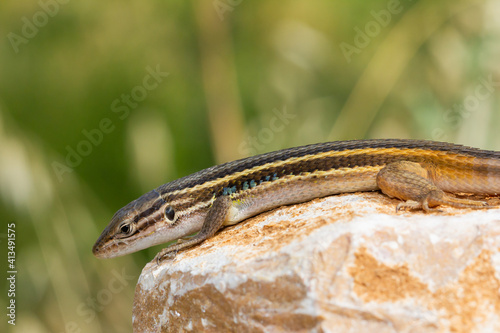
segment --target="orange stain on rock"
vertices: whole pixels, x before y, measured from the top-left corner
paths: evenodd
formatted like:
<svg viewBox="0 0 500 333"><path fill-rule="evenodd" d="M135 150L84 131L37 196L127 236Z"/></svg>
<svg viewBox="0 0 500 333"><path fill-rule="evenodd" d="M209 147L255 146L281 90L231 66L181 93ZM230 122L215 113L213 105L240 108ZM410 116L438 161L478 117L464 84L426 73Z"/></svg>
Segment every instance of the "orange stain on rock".
<svg viewBox="0 0 500 333"><path fill-rule="evenodd" d="M491 260L492 253L487 250L483 250L476 259L460 273L457 280L432 293L424 282L412 275L406 264L394 266L392 267L380 262L363 247L355 255L355 264L349 268L349 274L354 278L354 292L366 302L393 302L407 298L412 298L421 305L437 312L438 316L447 321L451 332L469 332L482 323L479 319L484 318L484 313L492 313L486 309L494 308L496 313L500 313L500 282L495 273Z"/></svg>

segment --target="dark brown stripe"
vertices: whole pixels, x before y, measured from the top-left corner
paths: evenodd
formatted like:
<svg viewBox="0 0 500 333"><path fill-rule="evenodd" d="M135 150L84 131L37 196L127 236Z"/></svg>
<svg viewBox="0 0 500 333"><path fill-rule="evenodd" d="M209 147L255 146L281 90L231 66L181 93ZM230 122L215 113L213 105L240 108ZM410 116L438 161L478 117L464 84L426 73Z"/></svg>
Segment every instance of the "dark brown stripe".
<svg viewBox="0 0 500 333"><path fill-rule="evenodd" d="M409 140L385 139L383 140L361 140L329 142L291 148L263 154L250 157L226 163L202 170L191 175L170 182L159 187L157 191L161 193L165 193L191 187L251 168L256 166L308 155L313 155L329 151L341 151L357 149L382 148L418 149L438 151L441 151L475 157L500 159L500 152L483 150L447 143L419 140ZM333 167L349 167L355 165L373 165L374 161L366 160L367 155L360 154L358 160L351 156L344 156L335 161L318 161L318 170L327 170ZM298 166L292 171L297 173L306 170L311 171L315 170L307 163L308 167ZM326 166L325 163L331 163L330 167ZM386 159L391 159L389 155Z"/></svg>
<svg viewBox="0 0 500 333"><path fill-rule="evenodd" d="M134 220L135 222L139 221L139 220L149 216L157 211L161 206L165 204L165 200L161 198L158 198L153 205L139 214L135 216Z"/></svg>

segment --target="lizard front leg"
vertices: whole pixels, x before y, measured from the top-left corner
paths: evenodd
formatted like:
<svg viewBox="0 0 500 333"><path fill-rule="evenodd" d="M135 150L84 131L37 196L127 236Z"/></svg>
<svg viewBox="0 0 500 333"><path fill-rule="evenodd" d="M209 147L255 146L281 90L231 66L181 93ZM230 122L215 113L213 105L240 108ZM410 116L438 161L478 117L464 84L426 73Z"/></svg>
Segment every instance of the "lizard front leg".
<svg viewBox="0 0 500 333"><path fill-rule="evenodd" d="M197 234L188 240L170 246L160 251L155 258L157 264L167 255L176 253L180 250L193 246L200 243L214 235L224 224L224 222L228 219L232 204L231 198L227 195L223 195L216 198L209 210L201 229Z"/></svg>

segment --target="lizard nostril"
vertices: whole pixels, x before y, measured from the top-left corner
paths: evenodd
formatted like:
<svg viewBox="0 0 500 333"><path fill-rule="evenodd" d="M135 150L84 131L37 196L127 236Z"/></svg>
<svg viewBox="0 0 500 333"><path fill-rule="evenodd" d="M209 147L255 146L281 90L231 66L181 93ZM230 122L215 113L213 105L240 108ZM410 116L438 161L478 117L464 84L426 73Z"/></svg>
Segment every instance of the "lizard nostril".
<svg viewBox="0 0 500 333"><path fill-rule="evenodd" d="M100 247L97 243L95 244L94 245L92 249L92 251L94 255L99 252L100 248Z"/></svg>

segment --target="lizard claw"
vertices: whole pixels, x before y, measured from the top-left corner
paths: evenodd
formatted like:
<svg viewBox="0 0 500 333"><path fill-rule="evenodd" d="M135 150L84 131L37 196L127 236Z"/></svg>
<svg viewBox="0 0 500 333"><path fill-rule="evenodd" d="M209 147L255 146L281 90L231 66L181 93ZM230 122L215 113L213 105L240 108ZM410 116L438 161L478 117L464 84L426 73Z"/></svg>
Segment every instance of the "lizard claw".
<svg viewBox="0 0 500 333"><path fill-rule="evenodd" d="M173 250L175 251L170 250L169 252L169 248L166 248L162 250L155 256L154 260L156 261L157 266L165 259L169 260L174 259L178 251L179 250Z"/></svg>

